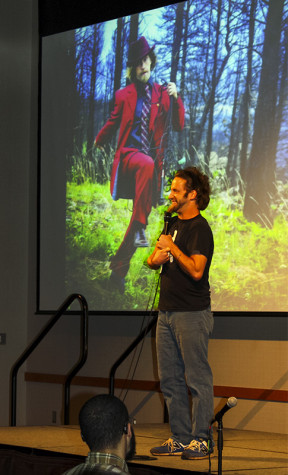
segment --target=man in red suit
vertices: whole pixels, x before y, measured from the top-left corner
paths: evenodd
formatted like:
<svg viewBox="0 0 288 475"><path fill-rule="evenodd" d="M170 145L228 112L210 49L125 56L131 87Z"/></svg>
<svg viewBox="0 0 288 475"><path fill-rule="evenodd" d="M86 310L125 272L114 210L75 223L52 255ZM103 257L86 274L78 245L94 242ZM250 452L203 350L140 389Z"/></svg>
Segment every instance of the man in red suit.
<svg viewBox="0 0 288 475"><path fill-rule="evenodd" d="M112 168L110 190L113 199L133 199L133 209L130 222L121 245L111 261L110 267L112 271L110 282L123 291L125 282L124 280L129 268L130 261L137 247L144 247L148 246L145 234L145 230L152 205L156 205L160 200L164 151L167 141L167 128L171 119L174 130L181 131L184 126L184 107L181 99L178 95L175 83L170 82L167 86L161 86L151 80L151 72L154 68L156 63L154 47L150 48L146 38L142 36L135 42L130 45L128 56L128 76L131 81L130 85L116 92L114 108L108 120L96 137L94 145L101 147L110 141L112 136L119 128L119 134L117 148Z"/></svg>

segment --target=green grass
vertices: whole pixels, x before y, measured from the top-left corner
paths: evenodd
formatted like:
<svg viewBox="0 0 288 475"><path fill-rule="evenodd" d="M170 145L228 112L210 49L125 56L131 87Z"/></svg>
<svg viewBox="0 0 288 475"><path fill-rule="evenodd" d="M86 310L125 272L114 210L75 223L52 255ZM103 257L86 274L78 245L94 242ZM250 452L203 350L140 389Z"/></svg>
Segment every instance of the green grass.
<svg viewBox="0 0 288 475"><path fill-rule="evenodd" d="M132 207L132 201L123 200L113 201L110 195L109 184L101 185L86 181L80 185L70 181L67 185L67 197L66 284L67 292L83 292L88 302L89 308L95 310L150 310L158 278L156 273L145 266L145 262L154 245L163 225L164 206L152 210L147 228L147 236L152 248L138 248L131 260L124 297L117 291L112 296L107 286L110 273L109 265L111 256L115 253L121 243L130 219ZM241 210L241 195L232 195L229 189L225 190L216 188L216 192L212 197L208 208L203 214L210 224L214 234L215 250L210 275L213 310L270 311L282 310L287 299L288 274L287 269L288 258L287 245L287 207L281 207L281 213L275 217L273 228L267 229L245 219Z"/></svg>

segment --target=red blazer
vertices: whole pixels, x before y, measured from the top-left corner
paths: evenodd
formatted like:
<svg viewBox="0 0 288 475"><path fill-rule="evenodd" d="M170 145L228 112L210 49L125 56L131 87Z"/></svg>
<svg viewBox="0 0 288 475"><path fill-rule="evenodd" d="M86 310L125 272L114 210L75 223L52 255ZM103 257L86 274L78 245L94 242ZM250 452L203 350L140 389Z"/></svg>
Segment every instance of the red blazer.
<svg viewBox="0 0 288 475"><path fill-rule="evenodd" d="M113 199L125 198L129 199L134 197L133 187L127 186L127 181L121 170L121 158L128 152L133 152L134 149L125 148L129 136L132 128L137 101L137 92L135 84L133 83L122 89L116 91L114 108L108 120L96 137L95 144L102 146L109 142L113 134L120 128L119 133L117 148L112 167L110 189ZM154 161L157 180L157 192L160 193L164 151L167 140L167 134L163 135L165 131L170 102L170 98L164 86L154 83L152 88L151 107L149 130L153 135L154 144L156 149L156 153L154 157ZM181 131L184 126L184 105L179 95L177 101L173 100L172 113L172 125L174 130Z"/></svg>

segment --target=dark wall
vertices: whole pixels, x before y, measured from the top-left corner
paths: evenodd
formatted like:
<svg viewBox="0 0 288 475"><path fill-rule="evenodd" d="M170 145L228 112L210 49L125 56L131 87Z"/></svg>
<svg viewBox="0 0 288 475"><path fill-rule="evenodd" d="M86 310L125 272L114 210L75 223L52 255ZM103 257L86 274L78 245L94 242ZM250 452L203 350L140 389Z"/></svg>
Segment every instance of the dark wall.
<svg viewBox="0 0 288 475"><path fill-rule="evenodd" d="M38 0L39 16L39 30L40 36L44 36L75 28L77 28L104 21L117 18L126 15L157 8L167 4L178 3L174 0L145 0L141 2L121 1L111 0L109 7L107 2L96 0Z"/></svg>

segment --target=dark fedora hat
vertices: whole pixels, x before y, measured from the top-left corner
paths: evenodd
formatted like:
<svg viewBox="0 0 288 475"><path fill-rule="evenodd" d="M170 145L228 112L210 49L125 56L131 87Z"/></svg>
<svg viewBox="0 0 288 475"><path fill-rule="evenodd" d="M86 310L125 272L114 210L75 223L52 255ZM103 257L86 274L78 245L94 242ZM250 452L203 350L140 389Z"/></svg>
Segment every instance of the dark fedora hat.
<svg viewBox="0 0 288 475"><path fill-rule="evenodd" d="M154 44L150 49L150 47L144 35L136 41L132 43L131 44L129 48L127 66L131 66L139 61L153 50L154 50L155 46Z"/></svg>

